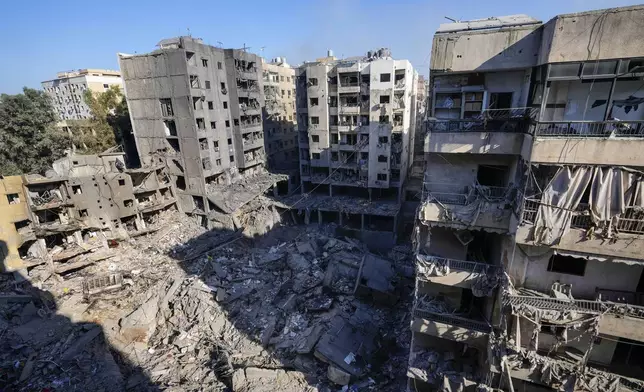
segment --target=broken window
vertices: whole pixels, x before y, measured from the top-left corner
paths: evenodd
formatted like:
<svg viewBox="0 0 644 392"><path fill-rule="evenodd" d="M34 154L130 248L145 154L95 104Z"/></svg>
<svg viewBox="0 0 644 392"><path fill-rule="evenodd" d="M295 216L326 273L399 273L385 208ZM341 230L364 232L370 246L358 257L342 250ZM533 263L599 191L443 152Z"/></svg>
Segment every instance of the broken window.
<svg viewBox="0 0 644 392"><path fill-rule="evenodd" d="M185 176L176 176L175 187L176 185L177 189L184 190L186 190Z"/></svg>
<svg viewBox="0 0 644 392"><path fill-rule="evenodd" d="M318 106L319 104L319 98L315 97L317 98L310 98L310 106Z"/></svg>
<svg viewBox="0 0 644 392"><path fill-rule="evenodd" d="M329 99L329 106L332 107L337 107L338 105L338 103L337 96L330 96ZM317 101L317 98L316 99Z"/></svg>
<svg viewBox="0 0 644 392"><path fill-rule="evenodd" d="M379 116L379 123L382 124L388 124L389 122L389 116L385 116L387 115L383 116Z"/></svg>
<svg viewBox="0 0 644 392"><path fill-rule="evenodd" d="M338 134L331 134L331 144L337 144L338 142Z"/></svg>
<svg viewBox="0 0 644 392"><path fill-rule="evenodd" d="M208 67L208 60L206 59L202 59L202 66L206 68Z"/></svg>
<svg viewBox="0 0 644 392"><path fill-rule="evenodd" d="M207 105L209 110L213 110L214 109L214 105L213 101L208 101Z"/></svg>
<svg viewBox="0 0 644 392"><path fill-rule="evenodd" d="M228 129L230 126L230 122L229 120L225 120L225 125Z"/></svg>
<svg viewBox="0 0 644 392"><path fill-rule="evenodd" d="M80 211L79 209L79 214L81 218L86 217L88 217L88 210L86 209L81 209Z"/></svg>
<svg viewBox="0 0 644 392"><path fill-rule="evenodd" d="M379 155L378 158L378 162L382 162L386 163L387 161L387 156L383 155Z"/></svg>
<svg viewBox="0 0 644 392"><path fill-rule="evenodd" d="M78 195L82 194L82 189L80 185L72 185L72 193Z"/></svg>
<svg viewBox="0 0 644 392"><path fill-rule="evenodd" d="M229 138L227 140L228 145L232 145L232 140L233 139Z"/></svg>
<svg viewBox="0 0 644 392"><path fill-rule="evenodd" d="M380 98L380 103L383 104L389 104L390 102L390 96L388 95L381 95Z"/></svg>
<svg viewBox="0 0 644 392"><path fill-rule="evenodd" d="M477 180L480 185L494 187L505 187L506 183L506 179L508 176L508 167L504 166L496 165L478 165Z"/></svg>
<svg viewBox="0 0 644 392"><path fill-rule="evenodd" d="M215 121L211 121L210 124L210 128L212 129L216 129L216 123Z"/></svg>
<svg viewBox="0 0 644 392"><path fill-rule="evenodd" d="M194 65L194 52L192 52L186 51L186 60L189 64Z"/></svg>
<svg viewBox="0 0 644 392"><path fill-rule="evenodd" d="M378 142L381 143L388 143L388 137L386 136L381 136L378 138Z"/></svg>
<svg viewBox="0 0 644 392"><path fill-rule="evenodd" d="M221 62L217 62L217 67L220 71L222 68L222 64Z"/></svg>
<svg viewBox="0 0 644 392"><path fill-rule="evenodd" d="M585 272L586 264L586 259L574 257L558 255L553 255L550 259L548 265L547 270L551 272L555 272L560 273L580 276L584 276Z"/></svg>
<svg viewBox="0 0 644 392"><path fill-rule="evenodd" d="M203 151L208 149L207 143L207 139L203 138L201 139L199 139L200 149Z"/></svg>
<svg viewBox="0 0 644 392"><path fill-rule="evenodd" d="M223 108L226 109L228 108L228 104L227 101L224 101L223 104Z"/></svg>
<svg viewBox="0 0 644 392"><path fill-rule="evenodd" d="M235 126L239 126L239 119L234 119L233 122Z"/></svg>
<svg viewBox="0 0 644 392"><path fill-rule="evenodd" d="M124 200L124 207L129 208L133 207L134 205L134 203L133 199L126 199L128 200Z"/></svg>
<svg viewBox="0 0 644 392"><path fill-rule="evenodd" d="M219 145L218 141L213 141L213 143L214 151L217 152L219 151Z"/></svg>
<svg viewBox="0 0 644 392"><path fill-rule="evenodd" d="M205 130L205 120L202 118L197 118L196 120L197 128L201 130Z"/></svg>
<svg viewBox="0 0 644 392"><path fill-rule="evenodd" d="M206 80L205 83L205 87L206 89L210 89L211 87L210 81Z"/></svg>
<svg viewBox="0 0 644 392"><path fill-rule="evenodd" d="M221 82L220 85L221 89L224 90L226 89L226 86L224 82Z"/></svg>
<svg viewBox="0 0 644 392"><path fill-rule="evenodd" d="M380 76L380 82L390 82L391 80L391 74L389 73L381 73Z"/></svg>
<svg viewBox="0 0 644 392"><path fill-rule="evenodd" d="M217 166L221 166L221 159L216 159L216 164Z"/></svg>
<svg viewBox="0 0 644 392"><path fill-rule="evenodd" d="M312 142L316 143L319 142L319 136L317 135L312 135L311 138L312 138Z"/></svg>
<svg viewBox="0 0 644 392"><path fill-rule="evenodd" d="M506 92L504 93L491 93L490 98L489 109L508 109L512 107L512 98L513 92Z"/></svg>
<svg viewBox="0 0 644 392"><path fill-rule="evenodd" d="M180 148L179 141L176 139L166 139L166 141L171 148L176 152L180 152Z"/></svg>
<svg viewBox="0 0 644 392"><path fill-rule="evenodd" d="M234 161L234 157L235 156L231 155L229 157L230 162L233 163Z"/></svg>
<svg viewBox="0 0 644 392"><path fill-rule="evenodd" d="M329 118L329 125L333 126L337 126L338 124L338 116L332 115Z"/></svg>
<svg viewBox="0 0 644 392"><path fill-rule="evenodd" d="M195 110L199 110L203 109L203 102L201 98L202 97L193 97L193 109Z"/></svg>
<svg viewBox="0 0 644 392"><path fill-rule="evenodd" d="M159 100L160 102L162 112L162 116L165 117L173 116L173 110L172 103L170 98L163 98Z"/></svg>
<svg viewBox="0 0 644 392"><path fill-rule="evenodd" d="M382 181L387 181L387 174L385 173L378 173L377 176L377 180Z"/></svg>
<svg viewBox="0 0 644 392"><path fill-rule="evenodd" d="M190 75L189 78L191 88L200 88L199 79L200 78L196 75Z"/></svg>
<svg viewBox="0 0 644 392"><path fill-rule="evenodd" d="M212 168L212 167L211 163L210 158L203 158L202 161L202 168L205 170L211 170Z"/></svg>
<svg viewBox="0 0 644 392"><path fill-rule="evenodd" d="M20 202L19 194L15 193L16 194L8 194L6 195L9 203L11 205L15 204L19 204Z"/></svg>
<svg viewBox="0 0 644 392"><path fill-rule="evenodd" d="M309 86L317 86L318 84L318 79L316 78L309 78L308 82Z"/></svg>
<svg viewBox="0 0 644 392"><path fill-rule="evenodd" d="M125 186L125 179L119 179L118 182L119 186Z"/></svg>
<svg viewBox="0 0 644 392"><path fill-rule="evenodd" d="M312 159L319 159L321 158L320 153L312 153Z"/></svg>
<svg viewBox="0 0 644 392"><path fill-rule="evenodd" d="M318 125L319 123L319 117L315 116L312 116L310 122L314 125Z"/></svg>

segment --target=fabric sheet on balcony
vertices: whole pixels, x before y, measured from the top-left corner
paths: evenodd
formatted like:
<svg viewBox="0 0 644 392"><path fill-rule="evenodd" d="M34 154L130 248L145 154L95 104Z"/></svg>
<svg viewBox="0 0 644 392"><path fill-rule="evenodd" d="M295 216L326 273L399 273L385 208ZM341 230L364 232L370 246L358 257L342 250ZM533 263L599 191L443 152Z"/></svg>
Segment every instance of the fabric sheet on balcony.
<svg viewBox="0 0 644 392"><path fill-rule="evenodd" d="M588 167L581 167L577 168L567 167L562 167L558 171L548 185L542 194L541 201L536 217L534 229L534 238L537 243L549 245L555 245L569 230L573 212L578 206L586 188L590 182L592 177L592 169Z"/></svg>
<svg viewBox="0 0 644 392"><path fill-rule="evenodd" d="M578 167L565 166L560 168L543 192L535 221L534 240L538 243L548 245L556 245L564 235L568 232L573 214L577 208L588 186L590 186L589 203L591 218L595 228L601 231L604 236L611 237L613 228L620 216L625 212L627 207L637 207L644 208L644 192L641 173L626 168Z"/></svg>

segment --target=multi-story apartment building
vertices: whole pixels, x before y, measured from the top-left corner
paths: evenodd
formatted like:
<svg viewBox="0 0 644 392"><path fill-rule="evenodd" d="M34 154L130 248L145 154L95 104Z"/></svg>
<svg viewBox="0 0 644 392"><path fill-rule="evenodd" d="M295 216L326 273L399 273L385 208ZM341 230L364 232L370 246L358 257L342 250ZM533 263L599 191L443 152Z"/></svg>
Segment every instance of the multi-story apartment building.
<svg viewBox="0 0 644 392"><path fill-rule="evenodd" d="M263 85L265 101L265 109L263 114L265 137L265 147L267 154L267 165L271 170L283 172L290 175L290 183L299 187L299 158L298 135L295 105L296 90L295 85L295 69L288 65L285 58L279 57L268 62L262 61L263 77Z"/></svg>
<svg viewBox="0 0 644 392"><path fill-rule="evenodd" d="M266 162L262 119L263 95L260 57L242 50L218 48L204 44L200 38L178 37L160 41L158 50L142 55L119 55L133 131L141 163L167 165L176 188L184 212L201 216L206 224L208 213L228 212L237 208L221 201L222 186L230 185L239 177L238 172L244 177L262 173ZM242 201L234 205L246 203Z"/></svg>
<svg viewBox="0 0 644 392"><path fill-rule="evenodd" d="M642 149L644 134L644 47L636 37L642 32L643 6L634 6L558 16L544 24L523 14L441 25L434 37L430 73L430 114L424 148L426 165L421 206L416 224L416 285L412 324L413 336L408 373L411 390L435 390L437 385L485 385L507 391L575 390L592 391L643 390L644 302L644 215L640 189L644 178Z"/></svg>
<svg viewBox="0 0 644 392"><path fill-rule="evenodd" d="M99 155L73 155L57 160L46 176L32 175L6 177L0 180L7 204L0 203L0 227L4 244L0 249L0 271L11 271L25 269L38 264L49 263L53 271L65 272L74 266L91 264L101 254L88 255L98 249L107 247L107 239L122 239L147 233L160 228L157 221L159 212L176 206L175 192L165 167L160 165L134 169L125 169L123 152L107 152Z"/></svg>
<svg viewBox="0 0 644 392"><path fill-rule="evenodd" d="M403 185L409 162L410 135L415 127L416 92L418 75L408 60L393 60L388 49L380 49L365 56L339 60L331 55L303 65L297 71L296 98L299 132L301 190L308 194L306 201L299 201L296 208L306 210L306 220L324 223L336 222L345 229L355 231L363 240L375 247L384 248L395 244Z"/></svg>
<svg viewBox="0 0 644 392"><path fill-rule="evenodd" d="M112 86L122 87L122 79L119 71L99 69L83 69L76 71L58 72L56 79L41 82L41 84L46 94L50 97L54 110L61 121L60 125L65 127L67 120L82 120L91 118L92 114L90 109L84 99L83 95L86 90L94 92L104 92Z"/></svg>

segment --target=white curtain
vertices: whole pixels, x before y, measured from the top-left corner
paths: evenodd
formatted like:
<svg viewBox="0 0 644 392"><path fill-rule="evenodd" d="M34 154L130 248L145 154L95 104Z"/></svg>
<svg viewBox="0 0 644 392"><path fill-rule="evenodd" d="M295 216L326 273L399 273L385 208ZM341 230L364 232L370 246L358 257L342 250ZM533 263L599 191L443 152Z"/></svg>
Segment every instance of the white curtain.
<svg viewBox="0 0 644 392"><path fill-rule="evenodd" d="M593 169L588 167L561 167L547 186L543 193L536 217L534 229L534 239L536 243L547 245L556 245L569 229L573 211L576 209L586 188L592 180Z"/></svg>

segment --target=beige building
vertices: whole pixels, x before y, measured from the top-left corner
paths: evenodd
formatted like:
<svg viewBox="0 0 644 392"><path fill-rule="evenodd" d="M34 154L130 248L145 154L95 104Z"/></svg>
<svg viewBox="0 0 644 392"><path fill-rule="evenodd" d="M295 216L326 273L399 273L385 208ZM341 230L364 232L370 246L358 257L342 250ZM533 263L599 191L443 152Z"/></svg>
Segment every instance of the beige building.
<svg viewBox="0 0 644 392"><path fill-rule="evenodd" d="M262 65L265 102L265 110L263 114L265 141L265 147L267 155L267 164L270 169L292 173L291 183L299 184L298 153L298 139L295 104L295 70L287 64L285 58L278 57L268 62L263 60Z"/></svg>
<svg viewBox="0 0 644 392"><path fill-rule="evenodd" d="M104 92L113 85L119 86L122 90L123 85L120 72L118 71L99 69L83 69L76 71L67 71L58 73L56 79L41 82L44 91L51 99L55 111L61 121L90 119L91 115L90 109L84 101L83 95L86 90L97 92Z"/></svg>
<svg viewBox="0 0 644 392"><path fill-rule="evenodd" d="M23 178L20 176L0 176L0 272L6 272L24 267L21 256L26 254L26 245L35 240L35 238L28 211L28 206L23 187Z"/></svg>
<svg viewBox="0 0 644 392"><path fill-rule="evenodd" d="M641 194L644 177L644 46L637 36L643 31L644 7L634 6L556 16L546 24L522 14L441 25L434 36L430 74L430 116L424 141L425 167L422 200L416 223L416 285L412 324L413 335L408 372L411 391L427 391L450 384L472 385L481 384L507 391L639 391L644 389L644 204Z"/></svg>

